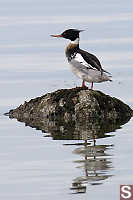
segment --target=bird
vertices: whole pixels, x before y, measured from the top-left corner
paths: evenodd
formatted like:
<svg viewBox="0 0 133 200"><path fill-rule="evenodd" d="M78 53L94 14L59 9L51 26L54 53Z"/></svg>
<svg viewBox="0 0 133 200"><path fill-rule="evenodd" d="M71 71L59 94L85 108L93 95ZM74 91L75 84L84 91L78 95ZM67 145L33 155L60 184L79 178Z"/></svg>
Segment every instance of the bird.
<svg viewBox="0 0 133 200"><path fill-rule="evenodd" d="M101 64L98 58L94 55L86 51L81 49L79 46L79 42L80 38L79 36L80 32L84 31L85 30L72 29L68 29L66 30L60 34L56 35L51 35L52 37L69 39L70 41L70 42L67 46L65 52L69 64L70 64L72 72L78 77L81 79L82 79L82 87L86 87L85 82L87 82L91 83L91 88L89 89L93 90L93 83L98 83L108 81L112 81L111 78L112 77L110 73L103 69Z"/></svg>

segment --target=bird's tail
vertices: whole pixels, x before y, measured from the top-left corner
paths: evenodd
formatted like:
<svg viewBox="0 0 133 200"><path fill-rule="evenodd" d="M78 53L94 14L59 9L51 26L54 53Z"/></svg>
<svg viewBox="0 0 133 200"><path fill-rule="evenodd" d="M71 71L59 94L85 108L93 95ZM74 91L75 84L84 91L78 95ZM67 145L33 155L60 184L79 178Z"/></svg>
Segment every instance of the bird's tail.
<svg viewBox="0 0 133 200"><path fill-rule="evenodd" d="M104 72L110 75L111 75L111 73L103 69L102 68L102 72Z"/></svg>
<svg viewBox="0 0 133 200"><path fill-rule="evenodd" d="M112 78L111 80L112 76L111 73L103 69L101 71L101 75L102 77L103 73L107 73L108 74L107 78L108 76L108 80L112 82Z"/></svg>

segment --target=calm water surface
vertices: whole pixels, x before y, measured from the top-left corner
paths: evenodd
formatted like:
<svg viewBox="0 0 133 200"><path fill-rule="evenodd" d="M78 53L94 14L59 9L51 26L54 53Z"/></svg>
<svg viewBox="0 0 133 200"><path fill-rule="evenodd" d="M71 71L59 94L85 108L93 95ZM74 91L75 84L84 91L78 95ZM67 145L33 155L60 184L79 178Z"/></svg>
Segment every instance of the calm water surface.
<svg viewBox="0 0 133 200"><path fill-rule="evenodd" d="M25 0L21 1L13 0L0 0L0 92L0 179L0 199L7 200L46 200L54 198L60 200L75 199L119 199L119 184L133 184L133 162L132 158L133 148L133 119L116 130L104 135L113 137L106 137L95 140L92 138L86 144L86 138L77 138L74 140L64 138L52 139L52 137L46 137L50 133L44 133L26 126L22 123L10 119L2 114L30 99L61 88L69 88L81 85L81 81L72 75L64 55L64 48L69 41L52 39L49 35L59 33L68 28L76 28L87 30L81 34L81 47L97 55L101 61L105 69L111 72L113 76L113 83L95 84L95 88L122 100L133 108L133 65L133 24L132 1L109 0L108 2L104 0L98 1L94 0L84 1L69 1L63 2L60 0L51 1L33 0Z"/></svg>

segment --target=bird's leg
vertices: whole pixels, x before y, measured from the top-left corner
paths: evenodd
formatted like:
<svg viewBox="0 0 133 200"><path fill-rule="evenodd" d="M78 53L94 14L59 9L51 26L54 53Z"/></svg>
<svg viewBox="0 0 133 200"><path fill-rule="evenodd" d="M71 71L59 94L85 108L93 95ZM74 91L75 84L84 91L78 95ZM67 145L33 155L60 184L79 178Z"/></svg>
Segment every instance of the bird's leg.
<svg viewBox="0 0 133 200"><path fill-rule="evenodd" d="M93 82L92 82L90 90L93 90Z"/></svg>
<svg viewBox="0 0 133 200"><path fill-rule="evenodd" d="M82 83L82 87L85 87L85 81L83 79Z"/></svg>

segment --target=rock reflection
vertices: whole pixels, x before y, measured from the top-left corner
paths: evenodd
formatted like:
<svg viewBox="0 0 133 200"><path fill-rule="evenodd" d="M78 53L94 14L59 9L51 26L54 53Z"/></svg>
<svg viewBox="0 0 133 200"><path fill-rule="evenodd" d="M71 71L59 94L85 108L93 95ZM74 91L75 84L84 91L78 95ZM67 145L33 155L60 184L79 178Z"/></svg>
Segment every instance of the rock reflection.
<svg viewBox="0 0 133 200"><path fill-rule="evenodd" d="M100 138L109 137L113 136L113 132L117 129L121 128L121 126L128 122L131 118L121 121L117 121L117 123L112 121L94 120L86 122L68 121L61 120L59 121L52 121L46 118L41 121L33 120L26 121L25 124L32 127L42 131L44 133L43 137L51 136L55 140L80 140L80 143L76 142L66 142L66 145L74 145L79 146L72 153L82 156L82 159L74 161L78 168L82 169L83 173L83 176L76 177L72 182L71 188L72 193L85 193L87 188L87 184L94 185L98 185L104 183L104 179L105 180L112 176L111 171L112 166L111 155L108 154L109 150L114 147L111 145L96 145L96 139ZM93 146L92 143L92 139L93 141Z"/></svg>
<svg viewBox="0 0 133 200"><path fill-rule="evenodd" d="M84 172L84 176L78 177L73 180L72 187L70 188L73 192L74 193L85 193L86 191L87 184L89 183L92 185L98 185L103 183L103 179L104 180L112 176L110 173L110 169L112 168L112 164L110 156L106 151L113 147L112 145L96 145L96 141L94 138L94 142L93 145L89 146L88 147L87 141L86 139L83 147L77 148L73 151L74 154L78 154L82 156L83 157L82 160L78 160L74 162L79 164L81 165L77 167L83 169Z"/></svg>
<svg viewBox="0 0 133 200"><path fill-rule="evenodd" d="M73 121L69 122L61 121L51 121L48 119L44 119L44 120L35 125L34 126L34 122L26 125L31 126L41 130L45 133L50 133L50 134L54 140L80 140L84 140L85 138L90 139L94 138L94 134L96 138L101 138L108 137L111 135L106 133L114 132L115 130L120 128L121 126L122 125L128 122L128 120L115 123L112 122L114 121L99 121L87 122L81 123ZM44 135L45 137L45 134Z"/></svg>

